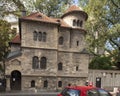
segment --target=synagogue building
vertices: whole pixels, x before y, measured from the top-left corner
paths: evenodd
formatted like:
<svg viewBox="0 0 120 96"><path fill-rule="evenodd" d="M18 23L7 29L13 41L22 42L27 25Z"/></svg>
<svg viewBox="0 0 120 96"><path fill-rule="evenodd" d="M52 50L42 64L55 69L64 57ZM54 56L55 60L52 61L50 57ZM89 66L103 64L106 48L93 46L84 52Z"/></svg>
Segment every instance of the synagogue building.
<svg viewBox="0 0 120 96"><path fill-rule="evenodd" d="M24 17L19 18L19 33L10 43L11 51L8 56L6 62L5 66L6 66L5 70L6 80L6 90L27 90L31 88L35 88L41 90L59 90L70 84L80 85L84 85L86 80L88 76L88 71L89 55L86 51L86 46L85 39L86 31L84 28L85 23L88 18L88 14L78 7L74 5L69 8L66 11L61 17L62 18L52 18L45 15L39 12L33 13L27 16L22 16Z"/></svg>

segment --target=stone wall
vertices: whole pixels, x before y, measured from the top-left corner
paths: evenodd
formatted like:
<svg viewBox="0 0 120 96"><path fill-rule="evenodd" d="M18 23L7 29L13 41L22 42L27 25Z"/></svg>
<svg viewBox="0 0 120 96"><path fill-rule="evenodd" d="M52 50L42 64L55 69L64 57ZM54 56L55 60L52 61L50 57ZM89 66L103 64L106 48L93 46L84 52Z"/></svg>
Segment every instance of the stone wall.
<svg viewBox="0 0 120 96"><path fill-rule="evenodd" d="M49 91L54 91L61 90L66 86L68 86L68 84L75 85L84 85L85 83L86 78L82 78L78 77L79 78L65 77L44 77L46 76L42 77L30 76L23 76L22 79L22 87L23 85L22 90L30 90L31 87L32 89L31 85L31 81L34 80L35 80L35 87L37 90L44 91L48 90ZM48 82L48 87L47 88L43 87L45 86L43 85L45 80L49 81ZM62 81L62 87L58 87L58 82L61 81Z"/></svg>
<svg viewBox="0 0 120 96"><path fill-rule="evenodd" d="M114 87L120 87L120 71L114 70L89 70L88 79L90 82L93 82L93 85L96 85L96 79L97 77L101 78L101 86L102 88L106 88L110 90L113 90Z"/></svg>
<svg viewBox="0 0 120 96"><path fill-rule="evenodd" d="M70 14L63 18L63 19L68 25L73 26L73 21L74 19L78 20L78 19L83 21L83 25L82 28L84 28L85 18L83 14L80 14L80 11L78 14L77 12L74 14Z"/></svg>
<svg viewBox="0 0 120 96"><path fill-rule="evenodd" d="M58 39L58 30L57 25L47 23L43 23L30 21L26 21L22 22L22 32L21 36L22 34L21 39L21 47L38 48L54 49L57 49ZM36 41L33 40L33 36L34 38L33 33L34 31L41 32L46 32L47 35L46 42L42 42L38 40Z"/></svg>

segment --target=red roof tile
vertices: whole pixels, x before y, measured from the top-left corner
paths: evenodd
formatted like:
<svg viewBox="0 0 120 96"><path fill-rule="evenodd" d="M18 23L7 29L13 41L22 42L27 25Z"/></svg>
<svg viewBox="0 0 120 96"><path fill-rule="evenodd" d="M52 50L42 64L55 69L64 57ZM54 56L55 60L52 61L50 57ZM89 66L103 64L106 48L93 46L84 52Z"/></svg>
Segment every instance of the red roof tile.
<svg viewBox="0 0 120 96"><path fill-rule="evenodd" d="M38 12L34 13L33 13L28 16L23 17L20 19L27 20L39 21L51 23L60 24L62 26L67 27L71 27L69 25L65 23L62 19L53 18L47 17L48 16L41 14L43 13Z"/></svg>
<svg viewBox="0 0 120 96"><path fill-rule="evenodd" d="M20 35L16 35L15 38L14 37L10 43L16 43L20 44L21 43L20 40Z"/></svg>
<svg viewBox="0 0 120 96"><path fill-rule="evenodd" d="M59 22L53 21L55 20L51 18L46 16L46 15L43 14L39 12L35 12L37 13L33 13L28 16L26 16L19 19L28 20L37 21L41 21L51 23L56 23L57 24Z"/></svg>
<svg viewBox="0 0 120 96"><path fill-rule="evenodd" d="M87 13L82 10L82 9L75 5L72 5L72 7L71 5L63 15L62 18L69 14L69 13L76 12L80 12L84 15L86 20L87 20L88 16Z"/></svg>
<svg viewBox="0 0 120 96"><path fill-rule="evenodd" d="M57 18L53 18L56 22L60 24L60 26L65 27L70 27L71 29L71 26L70 26L61 19Z"/></svg>
<svg viewBox="0 0 120 96"><path fill-rule="evenodd" d="M73 5L71 6L67 9L66 13L69 12L77 10L78 11L82 11L82 9L81 9L77 6Z"/></svg>

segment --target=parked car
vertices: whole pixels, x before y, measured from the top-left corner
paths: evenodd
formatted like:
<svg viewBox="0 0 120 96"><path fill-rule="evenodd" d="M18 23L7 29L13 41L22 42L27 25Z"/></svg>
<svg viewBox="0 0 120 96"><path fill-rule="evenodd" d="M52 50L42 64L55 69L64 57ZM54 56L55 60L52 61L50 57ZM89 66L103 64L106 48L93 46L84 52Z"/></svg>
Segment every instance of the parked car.
<svg viewBox="0 0 120 96"><path fill-rule="evenodd" d="M112 96L109 92L103 89L90 86L67 86L69 87L65 87L65 89L59 94L56 96Z"/></svg>

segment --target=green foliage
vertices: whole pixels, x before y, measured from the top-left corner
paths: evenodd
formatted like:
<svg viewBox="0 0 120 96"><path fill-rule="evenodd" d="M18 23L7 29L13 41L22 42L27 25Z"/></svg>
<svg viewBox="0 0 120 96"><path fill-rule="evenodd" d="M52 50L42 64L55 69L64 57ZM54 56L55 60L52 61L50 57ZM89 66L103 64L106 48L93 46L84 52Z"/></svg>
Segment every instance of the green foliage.
<svg viewBox="0 0 120 96"><path fill-rule="evenodd" d="M0 9L1 12L0 13L1 17L4 17L6 15L12 14L19 17L20 15L21 17L21 12L22 10L26 10L28 14L32 12L39 11L47 15L48 16L59 17L63 14L62 13L66 8L67 7L72 4L73 4L73 1L75 0L0 0L1 5L0 7L1 11Z"/></svg>
<svg viewBox="0 0 120 96"><path fill-rule="evenodd" d="M85 9L89 16L89 18L86 24L86 28L88 33L86 37L86 38L89 43L88 42L89 46L89 49L92 53L97 54L98 50L99 51L98 49L96 53L94 50L95 48L104 50L106 41L107 39L107 34L108 36L107 29L106 21L105 23L103 17L102 19L102 14L103 16L106 12L106 9L105 11L104 6L106 2L105 1L107 0L101 0L103 1L99 0L90 0L90 1L86 7L85 8Z"/></svg>
<svg viewBox="0 0 120 96"><path fill-rule="evenodd" d="M0 61L3 61L7 55L7 54L9 50L9 46L8 42L10 41L13 36L11 32L12 32L11 28L9 27L11 26L7 21L1 20L0 21Z"/></svg>
<svg viewBox="0 0 120 96"><path fill-rule="evenodd" d="M106 70L113 69L111 61L112 61L111 58L112 57L106 56L95 56L97 57L93 58L89 65L89 68L92 69L102 69Z"/></svg>
<svg viewBox="0 0 120 96"><path fill-rule="evenodd" d="M33 4L35 8L36 11L39 11L47 15L48 16L56 17L60 17L62 13L66 8L65 7L69 4L71 4L72 0L45 0L47 1L43 0L36 0Z"/></svg>
<svg viewBox="0 0 120 96"><path fill-rule="evenodd" d="M79 0L80 3L79 4L83 6L85 11L87 12L89 17L87 23L86 22L86 27L88 34L86 35L86 39L88 46L88 50L95 56L90 64L90 68L98 68L101 69L98 67L104 68L107 64L111 64L108 66L112 66L111 63L112 63L114 67L114 65L118 65L117 61L118 63L120 60L120 49L119 51L120 45L120 6L120 1L118 0L85 0L85 3L84 0ZM107 56L105 55L106 53L110 55ZM109 58L109 59L106 58L110 57ZM101 52L102 50L102 54ZM104 55L104 59L103 57ZM105 63L106 61L106 65ZM92 66L93 63L93 67ZM104 60L105 59L107 60Z"/></svg>
<svg viewBox="0 0 120 96"><path fill-rule="evenodd" d="M0 62L3 62L3 64L9 51L9 44L8 44L12 38L16 35L14 30L11 30L11 26L9 22L8 24L8 22L4 20L0 20ZM4 70L2 65L0 65L0 70L3 71Z"/></svg>
<svg viewBox="0 0 120 96"><path fill-rule="evenodd" d="M19 17L20 15L21 17L21 11L25 9L23 2L20 0L0 0L0 17L2 18L9 15L10 14L12 14Z"/></svg>

